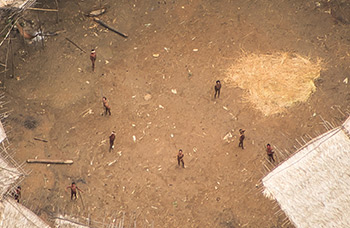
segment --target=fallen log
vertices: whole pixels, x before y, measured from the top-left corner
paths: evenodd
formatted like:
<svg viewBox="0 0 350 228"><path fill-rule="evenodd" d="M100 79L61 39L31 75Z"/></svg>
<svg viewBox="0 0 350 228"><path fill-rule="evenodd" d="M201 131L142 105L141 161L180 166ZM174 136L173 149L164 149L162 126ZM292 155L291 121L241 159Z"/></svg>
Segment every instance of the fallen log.
<svg viewBox="0 0 350 228"><path fill-rule="evenodd" d="M59 10L57 9L51 9L37 8L32 8L30 7L26 9L40 11L52 12L56 12Z"/></svg>
<svg viewBox="0 0 350 228"><path fill-rule="evenodd" d="M29 159L28 158L27 163L37 163L52 164L73 164L73 160L57 160L41 159Z"/></svg>
<svg viewBox="0 0 350 228"><path fill-rule="evenodd" d="M96 18L93 19L93 20L104 27L112 31L125 38L129 37L127 36L129 35L120 32L111 27L100 20Z"/></svg>

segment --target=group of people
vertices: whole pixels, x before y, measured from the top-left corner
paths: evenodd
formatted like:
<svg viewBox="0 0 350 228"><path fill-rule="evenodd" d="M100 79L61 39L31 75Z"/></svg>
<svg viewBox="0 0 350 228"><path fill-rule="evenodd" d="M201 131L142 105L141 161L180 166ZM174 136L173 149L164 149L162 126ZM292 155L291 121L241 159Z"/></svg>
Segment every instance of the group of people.
<svg viewBox="0 0 350 228"><path fill-rule="evenodd" d="M240 134L238 147L242 147L240 148L244 149L244 144L245 134L245 129L239 129L239 134ZM273 157L274 153L270 144L267 144L266 149L266 153L267 151L268 158L270 162L275 162L274 155ZM184 155L182 149L180 149L177 155L178 166L182 165L183 168L185 168L184 163Z"/></svg>
<svg viewBox="0 0 350 228"><path fill-rule="evenodd" d="M270 162L275 162L274 156L274 152L270 144L267 144L266 149L267 155ZM240 148L244 149L244 142L243 144L245 137L245 130L243 129L239 129L239 134L240 134L238 147L242 147ZM218 80L217 80L215 85L214 88L215 91L214 98L218 97L219 99L221 87L221 82ZM183 154L182 157L183 159ZM180 161L179 164L180 166Z"/></svg>

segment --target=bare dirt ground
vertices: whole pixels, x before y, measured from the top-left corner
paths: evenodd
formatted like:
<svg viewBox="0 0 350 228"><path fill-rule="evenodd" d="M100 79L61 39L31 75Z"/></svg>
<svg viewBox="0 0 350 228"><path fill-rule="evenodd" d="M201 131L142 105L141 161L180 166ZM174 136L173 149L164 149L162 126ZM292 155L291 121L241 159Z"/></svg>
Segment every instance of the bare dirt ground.
<svg viewBox="0 0 350 228"><path fill-rule="evenodd" d="M48 38L43 49L38 45L24 44L17 33L17 40L15 79L1 77L12 114L7 121L16 160L21 161L32 158L73 159L74 165L26 165L27 169L32 171L22 184L24 204L33 208L46 220L50 213L63 212L107 223L125 212L128 221L137 216L137 224L158 227L282 227L285 215L276 213L275 203L265 198L260 191L260 180L264 176L263 165L266 161L265 144L269 144L294 152L297 138L308 135L315 136L325 131L320 117L338 124L344 119L350 107L349 85L342 81L349 76L350 27L345 17L350 7L342 1L328 3L321 1L258 1L248 0L210 1L206 0L126 1L103 0L101 4L108 10L100 19L128 35L126 39L101 27L83 14L101 6L98 1L61 1L58 24L53 12L27 12L26 17L37 21L38 14L46 31L64 31L57 36ZM324 63L320 78L315 82L317 89L305 103L298 103L282 114L265 116L244 99L246 91L223 84L221 98L213 100L215 80L224 80L228 68L244 53L271 53L276 51L294 53L314 59L322 58ZM237 137L239 128L246 128L245 150L238 148L238 140L228 144L221 139L233 128ZM74 180L84 192L78 201L72 202L64 189ZM102 116L102 94L110 100L112 116ZM88 54L91 48L96 48L97 56L96 72L92 73ZM108 137L112 130L116 131L116 149L108 153ZM175 155L180 148L184 151L185 169L178 167ZM39 2L38 8L55 8L54 1ZM84 53L67 41L66 36L88 52ZM34 137L46 139L48 143L34 141ZM143 99L146 94L152 95L150 100Z"/></svg>

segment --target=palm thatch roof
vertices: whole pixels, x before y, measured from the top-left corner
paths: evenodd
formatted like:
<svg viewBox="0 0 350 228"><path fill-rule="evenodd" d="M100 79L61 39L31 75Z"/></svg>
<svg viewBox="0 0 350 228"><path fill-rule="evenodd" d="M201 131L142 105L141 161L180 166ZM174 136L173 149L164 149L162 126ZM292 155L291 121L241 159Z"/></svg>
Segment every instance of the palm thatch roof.
<svg viewBox="0 0 350 228"><path fill-rule="evenodd" d="M17 169L9 165L7 161L2 157L0 157L0 180L1 178L0 185L0 196L3 196L19 178L23 176L23 174Z"/></svg>
<svg viewBox="0 0 350 228"><path fill-rule="evenodd" d="M83 224L78 221L74 221L76 220L68 216L58 216L60 217L56 217L55 222L55 227L64 228L89 228L89 226Z"/></svg>
<svg viewBox="0 0 350 228"><path fill-rule="evenodd" d="M35 3L35 0L0 0L0 8L15 8L22 9L24 8L29 7Z"/></svg>
<svg viewBox="0 0 350 228"><path fill-rule="evenodd" d="M18 181L24 174L20 169L20 168L17 164L13 164L15 163L8 154L7 151L6 141L7 143L6 135L5 131L1 122L0 123L0 180L1 178L0 185L0 197L1 197L7 193L14 183Z"/></svg>
<svg viewBox="0 0 350 228"><path fill-rule="evenodd" d="M12 199L8 198L0 202L0 227L6 227L11 228L9 227L24 228L49 228L49 226L35 214L27 208L18 203Z"/></svg>
<svg viewBox="0 0 350 228"><path fill-rule="evenodd" d="M316 138L302 148L293 156L280 165L266 176L262 180L264 187L264 195L269 198L277 201L281 208L289 218L292 223L298 228L321 227L334 227L341 228L350 227L350 218L348 215L350 207L350 190L349 186L350 180L350 118L348 118L346 122L340 127L334 129Z"/></svg>

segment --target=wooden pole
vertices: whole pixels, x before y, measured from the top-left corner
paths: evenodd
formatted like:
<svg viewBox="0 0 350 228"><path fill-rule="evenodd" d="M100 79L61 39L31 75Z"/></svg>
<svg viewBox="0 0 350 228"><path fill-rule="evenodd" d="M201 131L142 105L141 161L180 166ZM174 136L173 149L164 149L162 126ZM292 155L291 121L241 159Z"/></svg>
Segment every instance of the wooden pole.
<svg viewBox="0 0 350 228"><path fill-rule="evenodd" d="M49 142L47 140L34 137L34 140L45 142Z"/></svg>
<svg viewBox="0 0 350 228"><path fill-rule="evenodd" d="M66 40L73 44L75 46L80 50L85 53L87 52L81 48L75 43L71 40L66 37Z"/></svg>
<svg viewBox="0 0 350 228"><path fill-rule="evenodd" d="M111 27L100 20L96 18L93 19L93 20L104 27L112 31L125 38L129 37L127 36L129 35L120 32Z"/></svg>
<svg viewBox="0 0 350 228"><path fill-rule="evenodd" d="M33 8L31 7L26 9L38 11L55 12L58 12L58 9L49 9L37 8ZM57 3L57 0L56 1Z"/></svg>
<svg viewBox="0 0 350 228"><path fill-rule="evenodd" d="M58 0L55 0L57 10L56 17L56 23L60 22L59 21L59 7Z"/></svg>
<svg viewBox="0 0 350 228"><path fill-rule="evenodd" d="M14 63L14 56L12 42L10 38L10 43L11 57L11 72L12 70L10 77L13 78L14 78L15 74Z"/></svg>
<svg viewBox="0 0 350 228"><path fill-rule="evenodd" d="M28 158L27 163L37 163L52 164L73 164L73 160L57 160L41 159L29 159Z"/></svg>
<svg viewBox="0 0 350 228"><path fill-rule="evenodd" d="M77 190L80 198L83 206L83 210L85 210L85 207L82 196L79 190Z"/></svg>
<svg viewBox="0 0 350 228"><path fill-rule="evenodd" d="M8 57L10 45L11 38L10 40L9 38L8 43L7 50L5 64L5 72L4 70L5 74L5 78L6 78L6 74L8 62Z"/></svg>

